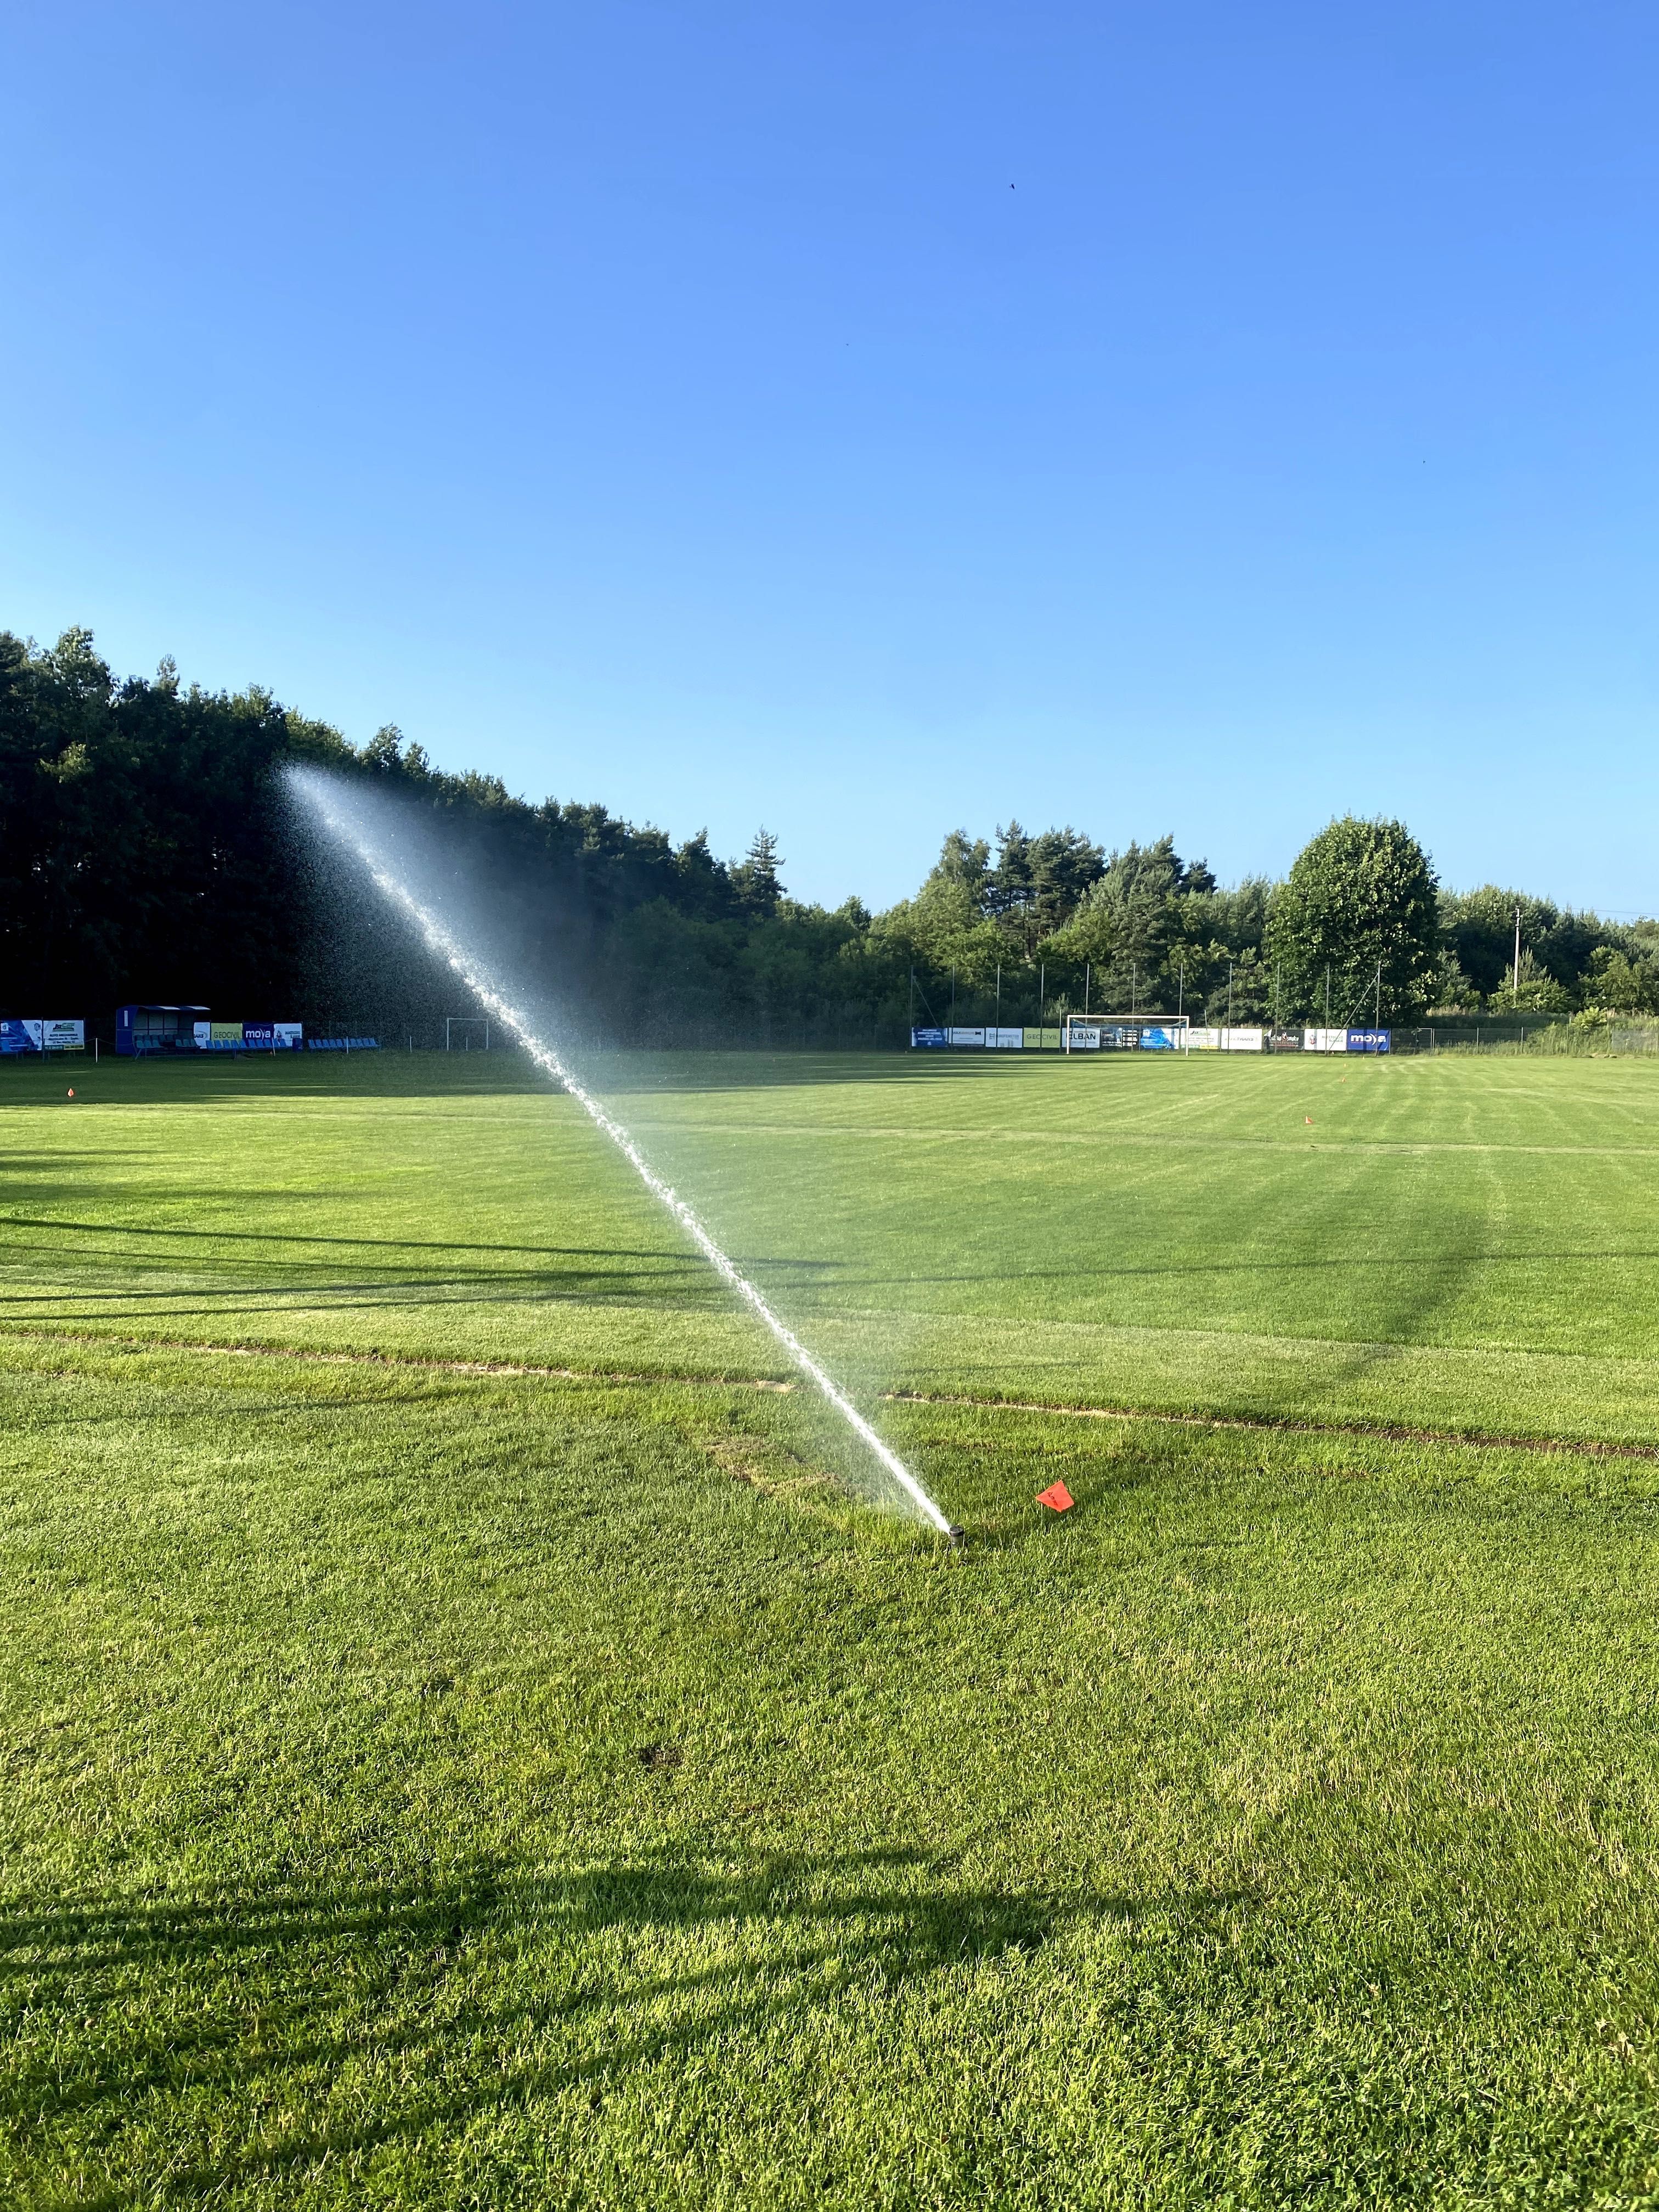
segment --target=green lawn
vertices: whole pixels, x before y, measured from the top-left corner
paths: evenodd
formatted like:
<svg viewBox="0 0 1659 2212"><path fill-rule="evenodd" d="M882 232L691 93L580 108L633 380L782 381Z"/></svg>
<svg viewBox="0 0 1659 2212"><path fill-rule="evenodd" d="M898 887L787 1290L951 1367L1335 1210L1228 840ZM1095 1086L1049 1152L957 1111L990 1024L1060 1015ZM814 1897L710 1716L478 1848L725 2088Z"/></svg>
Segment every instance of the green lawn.
<svg viewBox="0 0 1659 2212"><path fill-rule="evenodd" d="M1658 2205L1659 1458L1570 1447L1659 1442L1659 1079L1638 1062L627 1060L602 1071L613 1104L789 1315L860 1387L984 1401L884 1404L881 1423L972 1536L962 1558L850 1494L857 1470L805 1396L754 1387L785 1371L578 1114L509 1060L0 1070L0 1742L1 2200L53 2206ZM1032 1498L1059 1474L1079 1505L1056 1522ZM1139 1411L1102 1422L1008 1402ZM1259 1423L1206 1430L1159 1411Z"/></svg>

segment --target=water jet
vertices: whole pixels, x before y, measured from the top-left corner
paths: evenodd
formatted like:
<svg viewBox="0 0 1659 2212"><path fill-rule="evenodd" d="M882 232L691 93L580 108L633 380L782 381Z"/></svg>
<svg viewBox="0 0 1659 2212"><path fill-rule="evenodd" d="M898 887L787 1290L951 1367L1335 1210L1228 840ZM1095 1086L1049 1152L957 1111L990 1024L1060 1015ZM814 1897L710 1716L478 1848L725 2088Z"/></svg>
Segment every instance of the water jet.
<svg viewBox="0 0 1659 2212"><path fill-rule="evenodd" d="M502 994L478 957L464 946L437 913L414 895L395 871L395 860L375 838L351 786L319 770L291 765L284 772L288 787L328 832L355 853L380 893L414 925L422 939L521 1046L533 1063L574 1098L592 1123L626 1158L645 1186L688 1235L722 1279L745 1304L895 1485L905 1503L957 1550L963 1533L951 1522L920 1481L720 1246L690 1204L653 1170L625 1128L579 1079L562 1056Z"/></svg>

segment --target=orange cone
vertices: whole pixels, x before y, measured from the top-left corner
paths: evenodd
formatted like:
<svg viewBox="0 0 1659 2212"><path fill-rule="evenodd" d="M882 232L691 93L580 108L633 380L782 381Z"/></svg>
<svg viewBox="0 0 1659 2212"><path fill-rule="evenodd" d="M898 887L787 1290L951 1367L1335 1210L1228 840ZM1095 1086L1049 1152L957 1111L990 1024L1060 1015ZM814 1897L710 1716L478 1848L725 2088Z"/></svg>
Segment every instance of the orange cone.
<svg viewBox="0 0 1659 2212"><path fill-rule="evenodd" d="M1058 1514L1063 1512L1073 1506L1074 1501L1062 1481L1057 1480L1046 1490L1037 1494L1036 1502L1048 1507Z"/></svg>
<svg viewBox="0 0 1659 2212"><path fill-rule="evenodd" d="M73 1098L76 1094L73 1087L71 1085L68 1090L67 1095L69 1098Z"/></svg>

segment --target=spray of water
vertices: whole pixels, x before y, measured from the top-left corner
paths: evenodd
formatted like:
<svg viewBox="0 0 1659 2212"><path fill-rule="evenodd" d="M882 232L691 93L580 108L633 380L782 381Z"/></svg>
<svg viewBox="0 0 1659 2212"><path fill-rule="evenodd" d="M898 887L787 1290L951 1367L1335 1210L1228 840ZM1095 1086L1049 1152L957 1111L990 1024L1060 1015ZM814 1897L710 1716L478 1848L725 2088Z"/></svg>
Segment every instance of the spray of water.
<svg viewBox="0 0 1659 2212"><path fill-rule="evenodd" d="M289 768L289 787L325 828L356 854L379 890L412 922L428 947L441 957L499 1024L514 1036L534 1063L559 1082L625 1158L655 1199L670 1212L725 1282L753 1311L793 1363L873 1456L911 1507L939 1532L956 1540L960 1534L914 1474L721 1248L690 1206L653 1170L625 1128L610 1115L556 1052L499 992L477 957L462 945L436 914L415 896L394 872L392 858L377 843L347 788L321 771Z"/></svg>

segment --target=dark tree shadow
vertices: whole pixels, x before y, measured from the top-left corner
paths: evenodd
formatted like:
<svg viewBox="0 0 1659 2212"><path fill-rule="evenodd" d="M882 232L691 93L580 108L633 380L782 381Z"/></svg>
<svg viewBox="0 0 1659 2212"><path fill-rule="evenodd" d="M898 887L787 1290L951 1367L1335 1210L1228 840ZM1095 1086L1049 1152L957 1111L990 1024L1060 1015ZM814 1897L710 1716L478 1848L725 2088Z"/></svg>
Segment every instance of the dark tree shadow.
<svg viewBox="0 0 1659 2212"><path fill-rule="evenodd" d="M59 2038L16 2094L45 2124L74 2121L107 2137L159 2099L222 2097L242 2115L275 2106L317 2112L209 2168L173 2165L76 2201L109 2209L302 2172L321 2161L464 2127L473 2116L577 2089L599 2098L635 2069L694 2056L737 2033L769 2033L855 1990L897 1994L934 1976L1036 1950L1079 1919L1139 1917L1128 1899L1091 1894L1060 1899L952 1884L917 1850L759 1856L735 1872L664 1856L535 1880L482 1862L433 1887L284 1886L200 1897L23 1900L0 1918L0 1982L24 1983L34 2015L60 2014L76 2046L66 2066ZM362 2057L398 2060L383 2104L369 2117L325 2113L327 2081L337 2067ZM548 1956L613 1934L639 1937L629 1974L548 1975ZM717 1963L679 1963L699 1954L650 1940L723 1923L735 1941ZM459 2082L446 2062L453 2045L470 2038L500 2053L475 2079ZM579 2031L598 2015L611 2021L599 2050L574 2033L561 2056L560 2028ZM264 1988L257 2045L248 2035L249 1990ZM1212 1917L1241 1900L1194 1900Z"/></svg>

